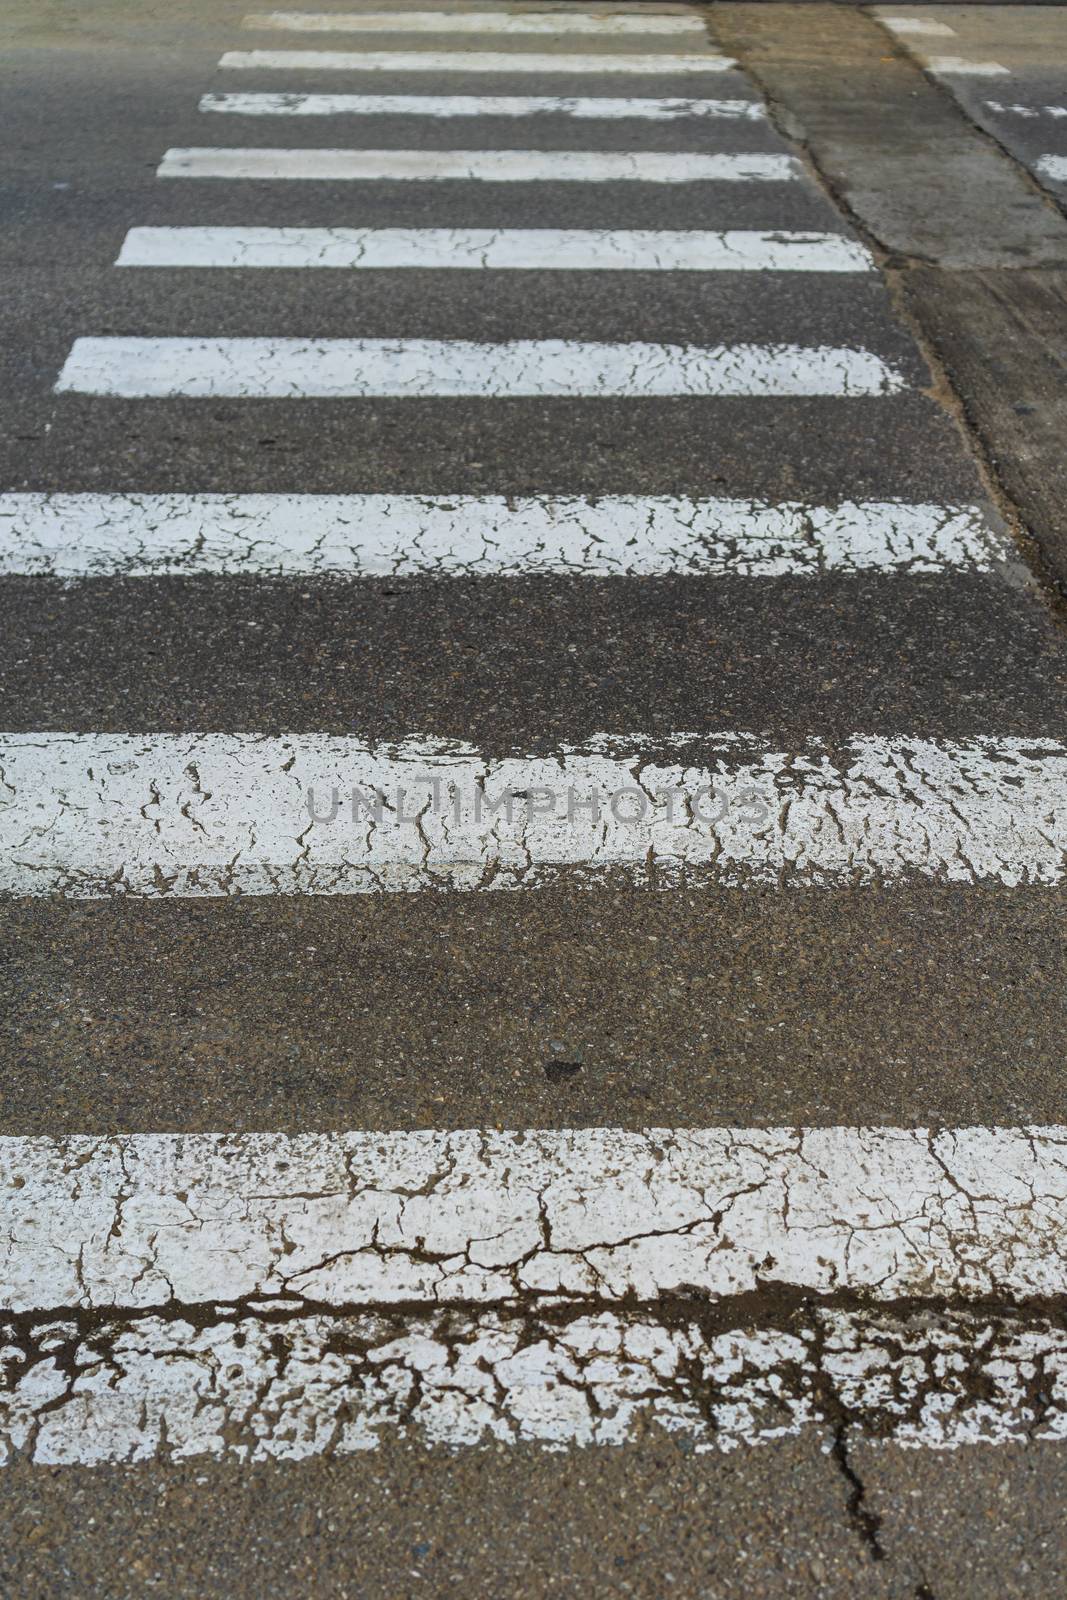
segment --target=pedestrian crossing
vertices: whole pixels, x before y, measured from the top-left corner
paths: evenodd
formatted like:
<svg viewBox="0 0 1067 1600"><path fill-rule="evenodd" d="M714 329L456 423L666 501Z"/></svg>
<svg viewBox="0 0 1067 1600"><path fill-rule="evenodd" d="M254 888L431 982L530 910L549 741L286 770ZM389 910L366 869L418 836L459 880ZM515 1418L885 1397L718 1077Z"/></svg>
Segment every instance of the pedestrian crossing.
<svg viewBox="0 0 1067 1600"><path fill-rule="evenodd" d="M820 506L652 496L550 497L251 495L12 494L0 495L0 575L149 577L170 574L413 576L557 574L636 577L679 573L774 578L869 570L918 574L1009 566L1011 548L978 508L874 502Z"/></svg>
<svg viewBox="0 0 1067 1600"><path fill-rule="evenodd" d="M1058 883L1064 876L1067 824L1056 805L1067 781L1067 747L1049 741L988 739L967 745L854 736L839 754L813 739L801 751L762 750L752 736L673 734L663 741L675 757L666 761L641 737L605 734L545 757L515 756L496 761L457 743L414 739L383 749L352 739L306 736L277 740L258 735L9 735L4 746L5 822L14 847L0 872L0 890L15 894L190 896L528 890L573 878L580 887L616 879L652 888L688 883L745 888L885 884L917 875L970 884Z"/></svg>
<svg viewBox="0 0 1067 1600"><path fill-rule="evenodd" d="M257 398L551 397L800 396L890 395L904 386L904 378L877 355L861 349L746 344L705 348L643 343L615 344L554 340L529 340L486 343L453 339L306 340L270 338L192 339L109 336L78 338L57 380L56 391L131 398L175 396Z"/></svg>
<svg viewBox="0 0 1067 1600"><path fill-rule="evenodd" d="M642 34L663 35L704 34L703 22L696 12L615 14L556 9L545 12L515 12L478 9L464 12L439 9L427 11L295 12L279 11L250 14L243 19L245 28L321 32L394 32L540 34L563 36L577 33L604 36Z"/></svg>
<svg viewBox="0 0 1067 1600"><path fill-rule="evenodd" d="M137 267L389 269L560 271L737 271L866 272L874 269L870 254L862 245L837 234L735 230L719 232L689 231L426 229L139 227L128 231L115 265Z"/></svg>
<svg viewBox="0 0 1067 1600"><path fill-rule="evenodd" d="M654 122L710 118L764 122L766 113L759 101L739 99L629 98L563 96L475 95L391 95L240 92L205 94L198 105L201 112L248 116L391 116L443 118L492 117L556 117L600 121L622 120Z"/></svg>
<svg viewBox="0 0 1067 1600"><path fill-rule="evenodd" d="M258 71L281 70L294 73L319 71L404 73L460 71L464 73L604 75L619 74L654 76L668 66L672 76L729 71L735 65L731 58L706 54L638 54L621 52L598 54L482 51L465 52L461 63L449 52L425 50L411 51L279 50L225 51L219 63L221 69Z"/></svg>
<svg viewBox="0 0 1067 1600"><path fill-rule="evenodd" d="M1067 182L1067 150L1060 131L1067 109L1061 103L1067 83L1067 30L1054 11L1045 19L1014 19L1007 13L965 10L954 13L947 21L874 13L898 37L924 69L944 79L966 116L987 132L1041 183L1062 199Z"/></svg>
<svg viewBox="0 0 1067 1600"><path fill-rule="evenodd" d="M415 725L375 687L395 583L416 617L398 649L419 652L418 611L439 613L476 658L488 616L545 593L561 654L584 658L598 626L624 664L628 595L707 650L726 606L756 617L757 592L820 594L893 657L900 596L987 584L1004 607L1033 603L1010 542L885 297L872 256L826 204L694 7L584 11L498 7L250 14L250 31L347 35L349 48L228 50L219 71L288 75L282 87L205 93L196 116L239 118L232 145L173 144L160 158L158 197L109 249L120 314L78 328L53 373L56 432L136 442L104 452L81 481L25 485L0 494L0 577L90 605L132 652L117 707L95 725L72 688L65 707L0 736L0 895L25 903L96 901L112 916L143 900L166 919L185 901L281 903L340 896L353 920L381 897L675 895L766 897L959 893L988 901L1055 891L1067 861L1067 746L1019 708L991 727L962 694L924 728L853 725L848 684L835 690L833 734L775 735L785 711L750 684L751 721L725 728L714 694L693 724L595 719L614 691L603 679L528 741L463 731L463 673L457 670ZM1 1458L60 1466L231 1457L242 1462L357 1454L398 1435L423 1447L636 1445L651 1430L713 1452L809 1433L830 1445L847 1428L930 1448L1064 1436L1066 1351L1048 1300L1062 1294L1062 1127L634 1127L615 1127L163 1132L0 1138ZM253 630L278 607L285 644L253 680L254 716L194 719L193 673L235 669L223 647L186 641L213 606ZM324 592L351 611L357 586L371 587L363 669L388 731L372 738L314 676L312 614ZM336 119L323 146L276 148L272 118ZM307 87L318 72L345 74L338 94ZM266 454L306 429L304 455ZM954 641L928 637L929 659L947 662ZM619 98L619 76L643 78L639 98Z"/></svg>
<svg viewBox="0 0 1067 1600"><path fill-rule="evenodd" d="M222 148L167 151L157 172L161 178L212 178L276 180L388 180L498 182L594 182L689 183L705 181L784 182L800 176L794 158L780 156L680 155L649 152L411 151L298 150Z"/></svg>
<svg viewBox="0 0 1067 1600"><path fill-rule="evenodd" d="M1039 1366L1048 1393L1035 1436L1058 1441L1067 1432L1067 1344L1052 1318L1023 1329L977 1308L988 1297L1063 1294L1064 1129L716 1129L318 1136L153 1137L0 1141L0 1168L14 1188L19 1249L4 1258L5 1308L22 1320L2 1351L12 1393L0 1416L0 1456L59 1466L232 1455L245 1462L370 1452L395 1433L438 1446L535 1443L557 1448L625 1444L650 1424L709 1453L833 1427L836 1404L908 1444L945 1448L1034 1437L1028 1379ZM744 1296L758 1290L770 1259L780 1287L835 1296L761 1332L729 1324ZM720 1310L663 1324L640 1308L685 1290ZM911 1317L889 1308L909 1297L958 1297L959 1310ZM960 1195L975 1184L984 1192L977 1222ZM847 1303L858 1290L871 1296L866 1310Z"/></svg>

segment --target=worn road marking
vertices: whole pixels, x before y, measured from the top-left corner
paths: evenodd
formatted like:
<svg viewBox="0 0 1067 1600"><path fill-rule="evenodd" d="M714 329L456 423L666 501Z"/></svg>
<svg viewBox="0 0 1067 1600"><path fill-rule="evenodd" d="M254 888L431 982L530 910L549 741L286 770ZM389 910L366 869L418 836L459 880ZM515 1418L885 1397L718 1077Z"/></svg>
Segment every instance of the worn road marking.
<svg viewBox="0 0 1067 1600"><path fill-rule="evenodd" d="M935 56L927 59L925 63L926 69L935 74L954 75L986 76L1007 75L1009 70L997 62L970 60L955 56Z"/></svg>
<svg viewBox="0 0 1067 1600"><path fill-rule="evenodd" d="M792 181L802 176L798 161L791 156L766 154L712 154L659 152L414 150L223 148L176 148L167 151L157 169L160 178L288 180L550 182L639 182L678 184L707 181Z"/></svg>
<svg viewBox="0 0 1067 1600"><path fill-rule="evenodd" d="M955 30L946 24L932 20L906 16L887 16L875 13L883 25L895 33L900 34L946 37L955 37Z"/></svg>
<svg viewBox="0 0 1067 1600"><path fill-rule="evenodd" d="M128 232L116 262L120 266L228 268L582 270L868 272L875 263L863 245L839 234L781 231L631 231L534 229L392 229L210 226L206 227L137 227Z"/></svg>
<svg viewBox="0 0 1067 1600"><path fill-rule="evenodd" d="M1036 171L1045 177L1057 182L1067 182L1067 156L1047 154L1041 157L1036 164Z"/></svg>
<svg viewBox="0 0 1067 1600"><path fill-rule="evenodd" d="M766 111L759 101L738 99L615 98L548 96L470 96L249 93L204 94L198 107L202 112L263 116L397 115L447 118L488 116L511 117L554 115L580 119L669 121L690 118L765 121Z"/></svg>
<svg viewBox="0 0 1067 1600"><path fill-rule="evenodd" d="M1067 118L1067 106L1049 105L1034 107L1019 103L1004 103L988 99L985 104L988 109L999 114L1010 114L1029 119L1037 119L1044 115L1053 118Z"/></svg>
<svg viewBox="0 0 1067 1600"><path fill-rule="evenodd" d="M146 338L109 336L77 338L57 381L56 391L127 397L365 398L370 397L506 397L835 396L846 397L890 395L906 388L903 378L877 355L862 349L751 344L705 348L641 343L615 344L554 340L487 343L424 339L308 340L292 338Z"/></svg>
<svg viewBox="0 0 1067 1600"><path fill-rule="evenodd" d="M609 36L641 34L664 35L705 34L705 25L698 13L659 14L651 13L621 14L581 11L567 12L445 11L392 11L378 12L306 12L278 11L245 15L242 24L246 28L317 32L364 32L397 33L409 32L531 34L583 34Z"/></svg>
<svg viewBox="0 0 1067 1600"><path fill-rule="evenodd" d="M836 505L770 504L740 500L626 496L529 498L387 495L136 495L15 493L0 495L0 575L42 575L63 578L235 573L268 576L464 576L554 573L593 576L647 576L674 572L744 577L819 576L826 571L932 573L958 569L983 570L1013 557L1007 542L990 529L978 507L874 501Z"/></svg>
<svg viewBox="0 0 1067 1600"><path fill-rule="evenodd" d="M225 52L218 63L224 69L309 71L330 70L353 72L420 72L576 74L636 74L652 76L726 72L737 65L731 58L710 54L669 54L665 52L638 55L607 52L596 54L442 51L356 51L255 50Z"/></svg>
<svg viewBox="0 0 1067 1600"><path fill-rule="evenodd" d="M361 1133L89 1136L0 1139L0 1459L62 1465L232 1454L245 1461L354 1453L398 1434L431 1445L534 1442L557 1448L624 1444L653 1426L714 1451L819 1429L827 1449L844 1427L933 1448L1067 1436L1067 1340L1056 1308L1067 1288L1067 1127L1006 1128L618 1129Z"/></svg>
<svg viewBox="0 0 1067 1600"><path fill-rule="evenodd" d="M835 887L926 878L971 885L1057 884L1067 876L1067 747L1048 739L980 738L965 742L858 735L832 746L815 738L782 750L746 734L673 734L661 740L602 734L549 755L490 758L459 742L413 737L375 746L352 737L323 735L18 733L0 736L0 891L15 896L61 895L73 898L363 893L610 886Z"/></svg>
<svg viewBox="0 0 1067 1600"><path fill-rule="evenodd" d="M761 1324L754 1308L741 1308L732 1328L695 1301L662 1319L647 1311L560 1308L553 1313L434 1311L404 1316L383 1312L308 1313L296 1297L288 1310L223 1307L196 1315L97 1316L91 1327L68 1315L0 1323L0 1462L18 1459L52 1467L229 1457L241 1463L352 1455L400 1438L428 1447L539 1446L554 1450L614 1446L657 1435L689 1442L695 1453L721 1452L810 1433L829 1451L846 1430L906 1446L940 1449L1067 1438L1067 1340L1058 1317L919 1308L897 1314L811 1305Z"/></svg>
<svg viewBox="0 0 1067 1600"><path fill-rule="evenodd" d="M920 1297L955 1301L1043 1299L1067 1294L1067 1127L829 1128L620 1129L99 1135L0 1138L0 1308L13 1313L118 1307L128 1311L252 1300L262 1306L499 1305L566 1299L642 1303L691 1294L711 1303L781 1287L822 1295L861 1294L871 1306Z"/></svg>

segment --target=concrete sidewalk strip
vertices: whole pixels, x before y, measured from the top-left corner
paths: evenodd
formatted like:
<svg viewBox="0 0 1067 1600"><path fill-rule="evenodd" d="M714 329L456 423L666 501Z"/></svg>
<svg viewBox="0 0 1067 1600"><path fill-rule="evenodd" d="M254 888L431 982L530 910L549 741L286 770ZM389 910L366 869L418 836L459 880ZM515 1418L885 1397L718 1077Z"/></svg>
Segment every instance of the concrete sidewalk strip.
<svg viewBox="0 0 1067 1600"><path fill-rule="evenodd" d="M738 99L632 98L553 96L391 95L237 92L204 94L199 103L200 112L256 116L422 116L444 118L491 116L496 117L558 116L580 119L671 121L689 118L766 121L766 110L758 100Z"/></svg>
<svg viewBox="0 0 1067 1600"><path fill-rule="evenodd" d="M684 573L761 578L820 576L826 572L939 573L986 570L1014 559L1013 548L976 507L869 501L828 505L639 496L555 497L352 495L191 495L53 494L16 492L0 496L0 575L72 578L223 574L275 577L436 577L543 574L607 577Z"/></svg>
<svg viewBox="0 0 1067 1600"><path fill-rule="evenodd" d="M709 347L636 343L610 344L560 340L522 340L493 343L435 339L151 338L104 336L77 338L57 380L55 391L121 397L266 398L571 397L654 398L678 396L771 397L806 396L887 396L908 388L901 374L872 352L861 348L745 344Z"/></svg>
<svg viewBox="0 0 1067 1600"><path fill-rule="evenodd" d="M1067 877L1067 747L1050 739L988 738L960 742L858 735L833 746L812 737L794 749L778 749L749 734L673 734L661 740L602 734L546 755L489 757L457 741L412 737L374 746L350 736L222 734L89 734L40 732L0 736L0 893L16 897L60 896L73 899L357 894L616 887L646 888L825 889L925 880L974 886L1055 886Z"/></svg>
<svg viewBox="0 0 1067 1600"><path fill-rule="evenodd" d="M348 51L270 50L230 51L223 54L218 64L221 69L306 71L474 73L513 74L634 74L648 76L719 73L734 69L733 59L709 53L676 54L664 52L636 54L607 51L589 54L505 51L483 52L422 50L406 51Z"/></svg>
<svg viewBox="0 0 1067 1600"><path fill-rule="evenodd" d="M1067 263L1067 220L1036 191L1029 175L972 124L944 89L964 67L972 73L983 65L980 59L962 63L940 55L926 63L938 82L921 69L922 38L888 32L879 15L842 5L783 6L736 0L715 10L717 38L781 111L835 198L885 251L947 269L1023 268Z"/></svg>
<svg viewBox="0 0 1067 1600"><path fill-rule="evenodd" d="M969 418L1038 549L1043 573L1062 593L1067 591L1067 458L1063 446L1067 420L1063 334L1067 312L1067 274L1061 271L1025 271L1018 269L951 274L920 268L906 274L905 289L909 306L959 394L966 395Z"/></svg>
<svg viewBox="0 0 1067 1600"><path fill-rule="evenodd" d="M476 33L619 36L638 34L665 35L704 35L706 25L697 9L664 14L617 11L536 11L442 10L400 10L341 12L276 11L247 14L242 20L243 28L315 32L380 32Z"/></svg>
<svg viewBox="0 0 1067 1600"><path fill-rule="evenodd" d="M484 150L423 150L285 149L224 147L220 148L174 148L165 152L156 173L161 178L291 181L412 181L513 182L636 182L670 184L705 182L790 182L802 177L798 161L789 155L710 153Z"/></svg>
<svg viewBox="0 0 1067 1600"><path fill-rule="evenodd" d="M430 1446L537 1442L554 1448L624 1444L652 1426L717 1451L819 1428L829 1448L843 1421L906 1444L941 1447L1067 1436L1067 1335L1041 1308L1067 1287L1061 1240L1067 1217L1067 1127L720 1128L106 1136L1 1139L0 1356L6 1381L0 1408L0 1457L56 1465L231 1454L248 1461L367 1451L397 1433Z"/></svg>
<svg viewBox="0 0 1067 1600"><path fill-rule="evenodd" d="M127 234L115 265L139 267L354 269L656 271L873 272L873 258L863 245L840 234L781 230L663 231L548 229L394 229L270 227L163 227L134 227Z"/></svg>

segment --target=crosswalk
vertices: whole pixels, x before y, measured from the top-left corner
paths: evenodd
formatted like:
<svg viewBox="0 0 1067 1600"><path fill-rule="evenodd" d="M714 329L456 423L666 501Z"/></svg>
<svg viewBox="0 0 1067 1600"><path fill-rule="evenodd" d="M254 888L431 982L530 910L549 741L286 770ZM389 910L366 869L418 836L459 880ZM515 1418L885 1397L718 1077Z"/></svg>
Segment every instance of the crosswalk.
<svg viewBox="0 0 1067 1600"><path fill-rule="evenodd" d="M0 872L0 889L17 894L216 896L230 894L324 894L537 888L571 872L585 885L615 874L641 885L811 886L890 882L916 875L963 883L1057 883L1064 877L1067 825L1057 806L1067 780L1067 747L1049 740L986 740L968 744L855 736L838 752L813 739L800 751L765 750L751 735L675 735L666 740L675 759L658 758L646 739L606 734L550 754L493 759L455 742L412 739L383 749L355 739L307 735L278 740L258 735L10 735L4 743L5 822L14 848Z"/></svg>
<svg viewBox="0 0 1067 1600"><path fill-rule="evenodd" d="M596 577L683 574L773 578L867 571L926 573L990 569L1010 563L1009 545L990 525L980 507L870 502L829 506L664 496L539 497L374 495L129 495L14 493L0 496L0 574L70 578L177 574L411 576L567 575Z"/></svg>
<svg viewBox="0 0 1067 1600"><path fill-rule="evenodd" d="M1067 1338L1051 1319L1019 1331L1009 1319L962 1313L914 1321L884 1309L909 1296L1054 1296L1064 1291L1065 1128L1022 1130L769 1129L494 1134L198 1137L0 1141L0 1171L18 1188L12 1210L19 1246L2 1257L10 1310L49 1314L3 1352L16 1379L0 1425L0 1459L27 1448L45 1465L232 1455L249 1461L367 1452L394 1430L435 1445L535 1442L557 1447L626 1443L644 1420L717 1452L827 1426L834 1403L930 1448L1029 1437L1028 1378L1038 1364L1051 1396L1036 1436L1056 1440L1067 1433ZM716 1328L700 1315L666 1325L636 1308L684 1294L720 1307L759 1288L771 1260L780 1285L830 1298L789 1329ZM123 1305L127 1324L86 1332L86 1316ZM966 1196L978 1184L984 1196L976 1219ZM860 1310L848 1297L866 1291L872 1303Z"/></svg>
<svg viewBox="0 0 1067 1600"><path fill-rule="evenodd" d="M1056 14L1026 22L995 11L984 16L972 7L935 19L912 15L887 15L880 7L875 13L926 70L943 80L971 118L1028 169L1035 179L1062 202L1067 193L1067 151L1063 119L1067 117L1067 28Z"/></svg>
<svg viewBox="0 0 1067 1600"><path fill-rule="evenodd" d="M0 494L0 577L82 596L151 632L168 605L220 607L254 630L275 606L287 632L248 718L192 720L182 639L136 644L121 699L156 712L91 726L78 702L0 737L0 895L28 903L96 901L118 917L143 900L166 918L185 900L240 902L353 896L346 915L381 897L728 894L784 898L952 891L997 903L1061 885L1067 859L1067 745L1016 712L1008 726L952 726L854 726L843 694L834 731L783 737L754 685L751 721L726 728L710 696L698 726L608 722L602 684L534 739L456 733L461 687L449 682L415 725L380 694L387 733L373 736L300 677L315 602L366 585L383 613L398 584L456 633L545 585L563 655L587 644L566 632L566 605L607 610L622 672L627 644L620 595L662 595L661 629L683 590L748 608L779 584L830 596L868 632L910 584L932 595L966 580L1028 595L1013 549L884 294L873 257L829 208L696 7L582 10L496 6L250 14L249 34L343 35L346 48L232 48L218 64L254 86L205 92L196 113L235 142L162 148L152 220L130 216L113 265L124 317L79 329L53 373L57 428L137 440L138 470L113 447L84 482L23 486ZM243 1462L366 1453L397 1434L421 1446L636 1446L651 1428L713 1452L809 1433L831 1445L850 1429L931 1449L1065 1435L1067 1342L1047 1303L1063 1293L1064 1127L721 1127L710 1091L703 1127L621 1126L505 1130L433 1128L101 1133L0 1137L0 1458L59 1466L231 1457ZM313 443L295 462L261 453L303 428Z"/></svg>

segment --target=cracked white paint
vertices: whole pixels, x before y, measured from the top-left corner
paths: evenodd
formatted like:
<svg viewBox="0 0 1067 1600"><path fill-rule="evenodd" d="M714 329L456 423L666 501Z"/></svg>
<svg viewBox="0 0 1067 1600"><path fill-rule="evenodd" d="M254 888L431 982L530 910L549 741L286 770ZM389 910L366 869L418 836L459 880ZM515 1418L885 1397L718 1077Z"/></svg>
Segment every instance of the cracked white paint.
<svg viewBox="0 0 1067 1600"><path fill-rule="evenodd" d="M787 231L666 231L523 229L383 229L282 227L142 226L128 231L115 265L131 267L353 269L466 269L517 270L870 272L875 263L863 245L840 234Z"/></svg>
<svg viewBox="0 0 1067 1600"><path fill-rule="evenodd" d="M1067 182L1067 156L1049 154L1040 157L1036 163L1035 170L1042 176L1056 182Z"/></svg>
<svg viewBox="0 0 1067 1600"><path fill-rule="evenodd" d="M125 1312L241 1301L293 1308L531 1304L537 1301L647 1302L685 1295L710 1302L782 1286L815 1294L860 1293L875 1304L915 1297L961 1301L1062 1296L1067 1288L1067 1127L927 1129L883 1127L418 1131L278 1134L148 1134L0 1138L0 1308L12 1313L119 1308Z"/></svg>
<svg viewBox="0 0 1067 1600"><path fill-rule="evenodd" d="M281 11L246 14L241 25L250 29L314 32L402 32L532 34L562 35L579 34L610 36L641 34L664 35L705 34L705 23L697 12L645 13L534 10L513 12L485 10L449 11L443 9L426 11L299 12Z"/></svg>
<svg viewBox="0 0 1067 1600"><path fill-rule="evenodd" d="M1067 748L1056 741L982 738L963 743L857 735L833 749L815 738L784 752L745 734L673 735L660 742L604 734L545 756L490 759L460 742L415 738L374 746L352 737L319 735L19 733L0 736L0 892L23 896L200 896L534 889L560 882L589 887L613 881L657 889L682 884L781 888L899 882L916 876L966 884L1056 884L1067 876ZM509 792L522 798L487 810Z"/></svg>
<svg viewBox="0 0 1067 1600"><path fill-rule="evenodd" d="M459 340L401 339L202 338L101 336L77 338L55 385L56 391L132 398L181 396L206 398L613 397L625 398L704 397L879 396L904 391L907 382L896 370L870 350L846 347L744 344L709 347L639 343L597 343L561 340L523 340L487 343Z"/></svg>
<svg viewBox="0 0 1067 1600"><path fill-rule="evenodd" d="M637 182L669 184L712 182L795 181L802 173L795 157L775 154L493 150L313 149L205 147L168 149L156 170L160 178L334 181Z"/></svg>
<svg viewBox="0 0 1067 1600"><path fill-rule="evenodd" d="M608 51L586 54L512 52L438 51L422 49L411 51L357 51L259 50L226 52L220 59L219 68L245 70L284 70L296 73L311 70L406 73L423 72L492 73L502 75L520 73L585 75L592 74L636 74L650 76L725 72L737 66L732 59L710 53L666 53L633 54Z"/></svg>
<svg viewBox="0 0 1067 1600"><path fill-rule="evenodd" d="M103 1324L88 1335L58 1315L21 1337L0 1324L0 1463L20 1458L48 1467L228 1456L246 1462L351 1455L400 1437L430 1447L532 1444L554 1449L619 1445L658 1434L688 1441L696 1453L719 1452L813 1431L827 1449L841 1425L907 1446L940 1448L1067 1438L1067 1335L1052 1322L962 1313L908 1316L815 1308L802 1322L705 1332L698 1321L658 1322L646 1315L600 1310L556 1320L495 1313L299 1315L276 1320L221 1309L204 1322L151 1316Z"/></svg>
<svg viewBox="0 0 1067 1600"><path fill-rule="evenodd" d="M978 507L874 501L824 506L637 496L506 498L502 496L67 494L0 493L0 574L67 578L237 573L272 577L568 574L578 576L646 576L675 573L771 578L872 571L924 574L960 569L983 570L1014 559L1007 541L991 529Z"/></svg>
<svg viewBox="0 0 1067 1600"><path fill-rule="evenodd" d="M1067 1334L1046 1308L1067 1288L1067 1127L1004 1128L626 1129L226 1135L157 1134L0 1139L0 1459L64 1465L229 1455L242 1460L296 1459L369 1450L393 1436L442 1447L530 1442L553 1448L622 1445L658 1429L711 1452L816 1430L827 1449L843 1428L935 1448L1067 1437Z"/></svg>
<svg viewBox="0 0 1067 1600"><path fill-rule="evenodd" d="M766 121L766 111L759 101L739 99L635 98L536 96L379 95L239 92L205 94L198 105L201 112L255 116L284 116L387 115L447 118L488 116L495 117L561 116L581 120L634 120L669 121L691 118Z"/></svg>

